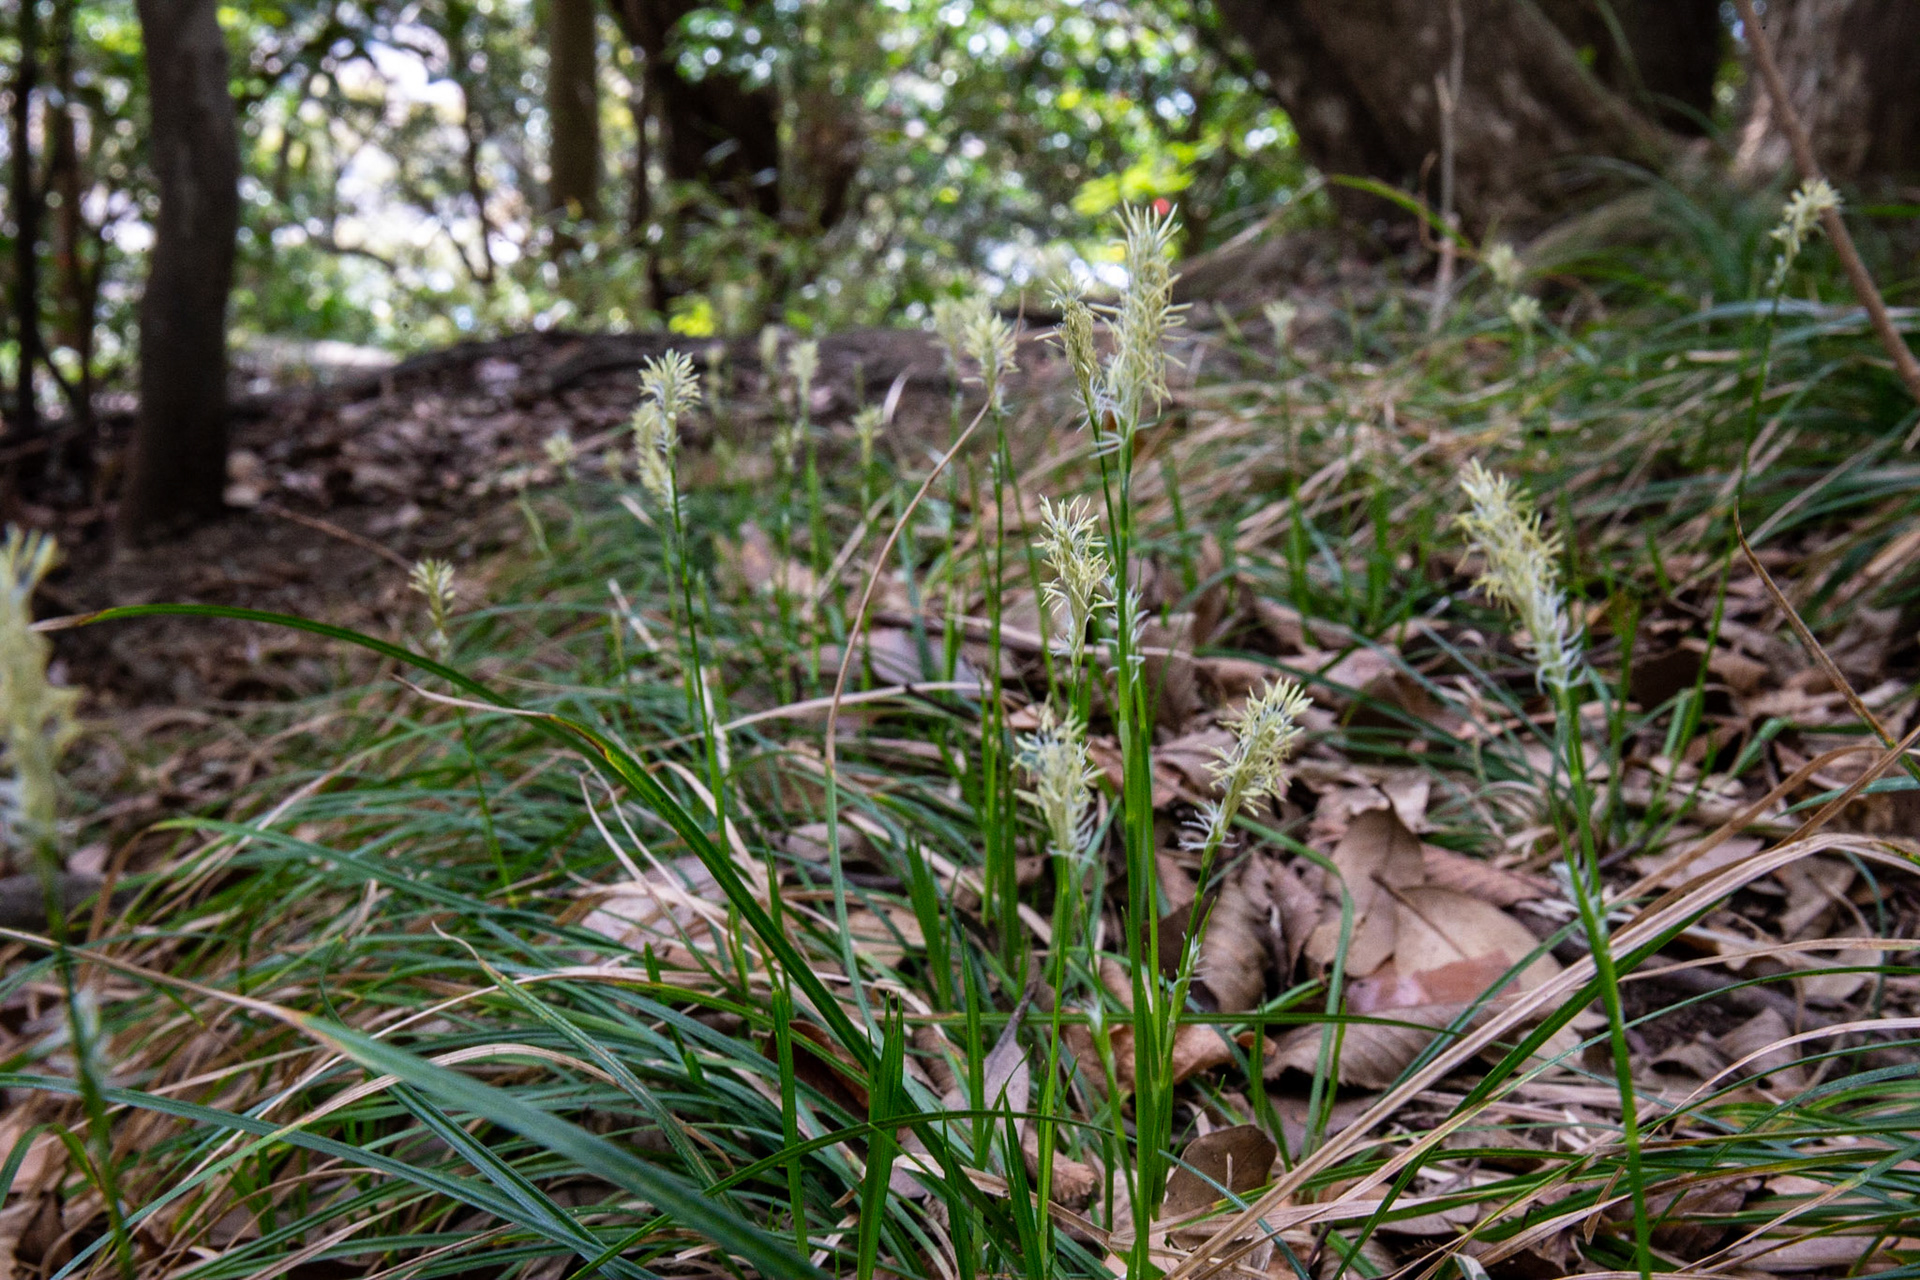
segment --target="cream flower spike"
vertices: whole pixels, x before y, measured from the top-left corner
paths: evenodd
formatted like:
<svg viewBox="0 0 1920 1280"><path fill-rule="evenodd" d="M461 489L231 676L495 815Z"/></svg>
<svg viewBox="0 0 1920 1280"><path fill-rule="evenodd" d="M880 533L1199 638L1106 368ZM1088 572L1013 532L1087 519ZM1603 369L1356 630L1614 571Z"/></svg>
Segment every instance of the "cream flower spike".
<svg viewBox="0 0 1920 1280"><path fill-rule="evenodd" d="M870 405L862 408L855 414L853 420L862 471L866 471L871 465L877 440L885 424L885 408L879 405Z"/></svg>
<svg viewBox="0 0 1920 1280"><path fill-rule="evenodd" d="M1769 292L1780 289L1806 241L1819 230L1820 220L1825 213L1838 210L1842 203L1837 191L1823 178L1804 181L1783 206L1781 222L1769 233L1781 246L1769 284Z"/></svg>
<svg viewBox="0 0 1920 1280"><path fill-rule="evenodd" d="M677 426L680 416L701 404L702 394L700 380L689 357L677 350L671 350L658 357L649 358L642 366L640 380L643 393L653 399L670 426Z"/></svg>
<svg viewBox="0 0 1920 1280"><path fill-rule="evenodd" d="M1290 780L1287 765L1303 732L1300 722L1312 700L1297 682L1277 679L1249 698L1242 709L1225 722L1235 731L1235 743L1219 752L1220 758L1210 768L1220 796L1203 810L1205 840L1209 845L1222 840L1235 817L1283 795Z"/></svg>
<svg viewBox="0 0 1920 1280"><path fill-rule="evenodd" d="M9 527L0 549L0 726L14 783L7 820L20 842L52 856L58 812L58 760L80 729L73 712L80 692L51 685L46 675L52 648L46 637L32 630L32 595L58 558L57 544L49 535Z"/></svg>
<svg viewBox="0 0 1920 1280"><path fill-rule="evenodd" d="M1085 403L1090 406L1095 402L1100 372L1095 337L1095 323L1093 310L1081 296L1069 286L1054 290L1053 300L1061 313L1056 339L1067 356Z"/></svg>
<svg viewBox="0 0 1920 1280"><path fill-rule="evenodd" d="M1543 687L1563 692L1570 685L1580 661L1580 651L1559 579L1557 563L1561 548L1560 539L1543 533L1540 515L1526 499L1516 494L1509 478L1488 471L1476 460L1470 461L1461 482L1473 506L1456 521L1486 561L1486 569L1475 584L1514 614L1525 633L1524 643Z"/></svg>
<svg viewBox="0 0 1920 1280"><path fill-rule="evenodd" d="M435 657L444 660L450 648L448 625L450 609L454 599L454 572L452 566L443 560L429 558L416 561L409 575L409 587L427 601L432 629L431 641Z"/></svg>
<svg viewBox="0 0 1920 1280"><path fill-rule="evenodd" d="M989 403L998 408L1002 402L1006 375L1015 371L1016 339L1013 327L983 299L966 314L961 335L965 352L975 365L976 372L969 380L978 382L984 387Z"/></svg>
<svg viewBox="0 0 1920 1280"><path fill-rule="evenodd" d="M1060 719L1051 707L1043 704L1039 709L1037 730L1018 739L1018 763L1029 773L1034 788L1018 793L1041 811L1053 854L1078 859L1087 850L1092 826L1092 785L1098 774L1086 745L1084 727L1072 713Z"/></svg>
<svg viewBox="0 0 1920 1280"><path fill-rule="evenodd" d="M1506 312L1511 323L1524 333L1529 332L1542 322L1544 314L1540 302L1533 296L1526 294L1517 294L1507 303Z"/></svg>
<svg viewBox="0 0 1920 1280"><path fill-rule="evenodd" d="M636 464L641 485L658 503L665 505L673 500L674 480L671 460L675 447L675 439L656 403L646 400L636 408L631 425L634 437Z"/></svg>
<svg viewBox="0 0 1920 1280"><path fill-rule="evenodd" d="M931 314L932 325L948 359L951 372L958 373L965 348L964 334L971 311L976 302L973 297L959 298L948 295L937 298L932 305Z"/></svg>
<svg viewBox="0 0 1920 1280"><path fill-rule="evenodd" d="M782 335L781 325L775 324L767 324L760 329L756 341L756 352L763 376L770 387L777 372Z"/></svg>
<svg viewBox="0 0 1920 1280"><path fill-rule="evenodd" d="M547 460L567 478L571 478L579 453L572 434L563 426L555 431L544 440L543 447Z"/></svg>
<svg viewBox="0 0 1920 1280"><path fill-rule="evenodd" d="M819 368L819 349L817 341L805 340L794 344L787 353L787 369L795 384L797 410L804 415L810 402L812 387Z"/></svg>
<svg viewBox="0 0 1920 1280"><path fill-rule="evenodd" d="M1088 626L1098 612L1113 606L1113 576L1103 540L1096 531L1096 520L1084 499L1076 498L1056 504L1042 497L1042 535L1037 545L1054 576L1043 589L1056 623L1065 636L1070 661L1077 666L1084 656Z"/></svg>
<svg viewBox="0 0 1920 1280"><path fill-rule="evenodd" d="M1524 275L1524 268L1518 255L1512 245L1503 241L1496 243L1485 251L1482 262L1489 275L1501 289L1510 292L1518 287Z"/></svg>
<svg viewBox="0 0 1920 1280"><path fill-rule="evenodd" d="M1127 287L1114 313L1117 351L1109 371L1107 388L1125 429L1138 425L1139 420L1168 397L1166 334L1180 323L1181 308L1172 303L1172 288L1177 277L1171 270L1172 243L1179 226L1171 209L1163 215L1141 207L1128 207L1120 216L1124 235L1123 260L1128 277Z"/></svg>
<svg viewBox="0 0 1920 1280"><path fill-rule="evenodd" d="M631 423L640 483L658 503L665 507L673 501L675 490L673 459L677 446L680 415L701 403L701 385L689 358L676 350L644 362L640 377L643 401L636 409Z"/></svg>
<svg viewBox="0 0 1920 1280"><path fill-rule="evenodd" d="M1290 300L1278 299L1263 303L1262 312L1270 328L1272 341L1277 351L1285 352L1290 340L1292 328L1298 317L1298 306Z"/></svg>

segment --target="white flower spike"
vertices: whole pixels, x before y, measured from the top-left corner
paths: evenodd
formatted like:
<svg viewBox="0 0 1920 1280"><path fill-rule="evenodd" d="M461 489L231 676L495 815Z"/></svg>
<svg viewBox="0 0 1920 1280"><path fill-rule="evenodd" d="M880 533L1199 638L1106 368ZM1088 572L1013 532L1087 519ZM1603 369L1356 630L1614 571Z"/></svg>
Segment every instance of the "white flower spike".
<svg viewBox="0 0 1920 1280"><path fill-rule="evenodd" d="M1035 731L1018 739L1018 762L1030 775L1034 788L1018 793L1038 809L1048 830L1051 851L1060 856L1076 859L1084 855L1091 837L1093 785L1098 773L1089 754L1083 725L1072 714L1060 719L1050 706L1042 705L1038 712L1039 723Z"/></svg>
<svg viewBox="0 0 1920 1280"><path fill-rule="evenodd" d="M1180 323L1181 308L1172 303L1172 287L1177 278L1171 269L1172 244L1179 227L1171 208L1163 215L1141 207L1130 207L1123 212L1124 264L1129 281L1115 314L1117 348L1105 389L1112 398L1124 430L1133 430L1148 413L1156 410L1168 397L1166 334Z"/></svg>
<svg viewBox="0 0 1920 1280"><path fill-rule="evenodd" d="M1056 336L1072 367L1084 402L1090 406L1094 403L1100 374L1099 363L1095 340L1095 325L1093 310L1077 292L1064 288L1055 292L1054 300L1062 315Z"/></svg>
<svg viewBox="0 0 1920 1280"><path fill-rule="evenodd" d="M1270 328L1272 341L1276 349L1283 353L1287 350L1292 328L1298 317L1298 306L1289 300L1270 300L1262 306L1262 312Z"/></svg>
<svg viewBox="0 0 1920 1280"><path fill-rule="evenodd" d="M632 421L637 465L642 486L664 507L673 501L675 490L673 460L677 447L679 418L701 402L701 384L690 359L676 350L649 360L643 364L640 377L643 401L636 409Z"/></svg>
<svg viewBox="0 0 1920 1280"><path fill-rule="evenodd" d="M52 650L47 638L32 630L32 595L59 557L54 539L40 532L27 533L10 526L0 547L0 728L13 781L6 820L18 842L51 854L58 811L58 760L80 729L73 712L80 692L51 685L46 674Z"/></svg>
<svg viewBox="0 0 1920 1280"><path fill-rule="evenodd" d="M1506 310L1511 323L1523 333L1528 333L1543 321L1543 310L1539 301L1529 294L1517 294L1509 300Z"/></svg>
<svg viewBox="0 0 1920 1280"><path fill-rule="evenodd" d="M1044 595L1065 638L1070 661L1077 667L1084 654L1089 623L1104 609L1110 609L1114 603L1112 570L1106 556L1104 540L1097 534L1095 517L1084 499L1076 498L1056 504L1042 497L1042 536L1037 544L1054 578L1044 586Z"/></svg>
<svg viewBox="0 0 1920 1280"><path fill-rule="evenodd" d="M454 571L447 561L429 558L417 561L410 572L409 587L426 599L432 629L431 642L435 657L444 661L450 648L448 621L454 597Z"/></svg>
<svg viewBox="0 0 1920 1280"><path fill-rule="evenodd" d="M1241 710L1226 721L1236 734L1232 747L1220 750L1220 759L1210 767L1220 796L1203 813L1206 843L1213 844L1223 839L1235 816L1284 795L1289 779L1287 765L1303 732L1300 722L1312 700L1297 682L1277 679L1249 698Z"/></svg>
<svg viewBox="0 0 1920 1280"><path fill-rule="evenodd" d="M577 447L569 431L563 426L547 437L543 446L545 454L550 464L566 478L571 479L579 455Z"/></svg>
<svg viewBox="0 0 1920 1280"><path fill-rule="evenodd" d="M1483 265L1496 284L1504 291L1511 292L1518 288L1524 274L1524 269L1519 257L1511 244L1499 241L1486 250L1482 259Z"/></svg>
<svg viewBox="0 0 1920 1280"><path fill-rule="evenodd" d="M1515 615L1525 633L1525 644L1542 686L1560 692L1569 687L1581 658L1556 565L1562 548L1558 537L1544 534L1540 515L1526 499L1516 494L1509 478L1485 470L1477 460L1471 460L1461 482L1473 506L1460 517L1457 522L1486 561L1486 569L1476 584Z"/></svg>
<svg viewBox="0 0 1920 1280"><path fill-rule="evenodd" d="M994 309L982 300L965 318L962 335L965 352L975 365L976 373L969 380L978 382L984 387L989 404L998 409L1002 402L1006 376L1015 371L1016 337L1013 327Z"/></svg>
<svg viewBox="0 0 1920 1280"><path fill-rule="evenodd" d="M1804 182L1784 204L1781 222L1769 233L1781 246L1769 284L1769 292L1776 292L1784 285L1787 275L1807 240L1818 232L1822 215L1841 208L1841 197L1824 178Z"/></svg>
<svg viewBox="0 0 1920 1280"><path fill-rule="evenodd" d="M855 414L853 421L859 453L861 469L863 473L871 468L876 442L885 424L885 411L882 405L869 405L861 409Z"/></svg>
<svg viewBox="0 0 1920 1280"><path fill-rule="evenodd" d="M807 340L795 344L789 349L787 357L787 369L795 384L796 408L799 413L805 414L810 403L813 384L819 370L819 349L817 341Z"/></svg>

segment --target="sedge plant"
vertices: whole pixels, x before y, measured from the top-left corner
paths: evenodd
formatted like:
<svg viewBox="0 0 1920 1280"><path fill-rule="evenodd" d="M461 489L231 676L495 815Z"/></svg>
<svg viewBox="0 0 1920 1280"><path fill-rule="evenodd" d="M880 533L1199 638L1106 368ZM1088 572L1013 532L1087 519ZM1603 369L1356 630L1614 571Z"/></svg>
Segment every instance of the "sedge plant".
<svg viewBox="0 0 1920 1280"><path fill-rule="evenodd" d="M114 1148L104 1092L96 995L82 984L69 934L60 827L60 759L81 731L75 713L79 691L55 686L47 677L52 645L33 629L32 597L58 560L58 546L50 536L9 526L0 545L0 742L4 742L4 762L10 774L3 819L11 847L23 854L40 885L66 1016L66 1028L86 1123L85 1144L93 1177L106 1208L115 1258L122 1274L131 1280L135 1268L119 1185L119 1157Z"/></svg>
<svg viewBox="0 0 1920 1280"><path fill-rule="evenodd" d="M858 812L861 832L800 853L797 825L822 817L801 646L752 607L711 608L682 579L687 528L752 517L779 495L678 491L667 447L634 460L686 517L680 528L649 485L642 526L589 511L575 554L528 558L483 616L461 619L459 649L509 673L513 698L458 670L431 636L420 653L295 622L414 668L467 700L490 787L479 787L456 725L395 687L362 687L337 704L336 735L228 812L184 824L194 838L164 878L198 885L188 913L149 914L98 958L124 966L101 1000L117 1072L104 1091L114 1113L169 1127L143 1149L127 1214L156 1274L227 1280L313 1262L371 1272L644 1276L701 1268L764 1275L1048 1276L1217 1272L1214 1249L1174 1262L1147 1247L1185 1106L1224 1124L1243 1118L1234 1067L1170 1087L1165 1052L1195 1012L1183 1005L1200 918L1161 968L1150 792L1155 691L1138 666L1143 605L1126 588L1166 527L1222 529L1239 587L1258 600L1295 598L1316 647L1377 645L1411 686L1456 710L1463 655L1437 627L1438 665L1393 656L1392 628L1448 607L1446 577L1425 572L1457 458L1499 436L1517 403L1554 405L1541 480L1569 493L1547 524L1493 474L1472 469L1479 543L1514 569L1489 587L1516 616L1532 681L1551 702L1572 915L1617 971L1588 989L1604 1001L1665 924L1609 921L1589 850L1624 846L1571 774L1627 771L1623 734L1582 742L1577 714L1610 642L1585 635L1571 601L1692 573L1656 545L1725 488L1664 463L1704 420L1732 443L1750 387L1689 356L1752 324L1753 309L1686 299L1645 309L1673 325L1582 331L1597 359L1574 359L1566 333L1542 323L1527 386L1440 335L1403 345L1393 317L1351 309L1352 344L1381 370L1314 370L1313 332L1287 354L1288 380L1182 390L1195 431L1162 431L1139 336L1156 328L1153 215L1128 215L1138 295L1064 307L1063 333L1103 486L1041 508L1031 553L1045 636L1030 721L1001 720L996 746L1022 786L1022 831L1052 865L1054 930L1041 962L1050 1008L1004 964L1001 898L984 928L964 895L987 889L984 851L1014 823L1012 793L988 823L973 701L876 691L825 784L828 822ZM1524 1103L1534 1032L1488 1077L1441 1032L1432 1051L1450 1079L1417 1064L1363 1125L1329 1127L1312 1101L1304 1152L1277 1175L1287 1213L1307 1213L1327 1273L1379 1259L1348 1227L1376 1203L1382 1222L1479 1209L1473 1228L1388 1241L1409 1272L1474 1273L1467 1246L1517 1250L1529 1236L1568 1244L1584 1266L1628 1268L1604 1210L1628 1191L1625 1146L1552 1147L1562 1123L1485 1118L1492 1128L1549 1143L1538 1156L1439 1144L1463 1109L1444 1100L1469 1072ZM1779 1242L1904 1239L1920 1109L1904 1067L1860 1074L1858 1041L1833 1040L1807 1060L1816 1083L1796 1094L1741 1071L1660 1112L1663 1137L1631 1153L1658 1215L1732 1229L1696 1271L1762 1270ZM1884 542L1913 512L1896 469L1835 465L1861 450L1834 422L1879 421L1848 335L1781 332L1781 411L1801 444L1753 473L1747 500L1788 532L1831 529L1829 510L1872 511ZM1339 694L1392 729L1340 722L1319 739L1326 753L1422 772L1434 785L1426 839L1455 848L1538 803L1533 767L1366 689ZM1196 901L1244 831L1310 862L1284 812L1261 824L1305 708L1281 679L1246 704L1197 839L1217 841ZM909 531L886 569L955 622L987 582L1018 589L1012 498L1006 525L961 501ZM1132 1255L1117 1269L1080 1233L1047 1226L1055 1162L1020 1158L1032 1141L1127 1181L1086 1215L1114 1227L1133 1201ZM1339 963L1241 1020L1345 1028ZM1806 1181L1726 1214L1700 1214L1680 1192L1762 1172ZM630 654L599 634L604 583L641 565L662 570L618 625L644 638ZM1032 1045L1032 1107L983 1086L996 1033L1010 1055ZM1384 384L1415 431L1373 452L1355 404L1381 405ZM1338 682L1313 657L1247 650L1304 689ZM1374 1199L1394 1161L1428 1159L1413 1206ZM5 1076L9 1093L74 1097L79 1082L25 1066ZM475 810L484 791L517 894L501 895ZM823 513L837 522L846 489L821 437ZM1854 535L1832 557L1843 579L1882 545ZM1498 720L1528 719L1524 698L1490 678ZM186 1053L212 1025L236 1046L204 1062ZM1910 604L1916 588L1897 566L1874 601ZM695 633L654 643L644 621L655 609ZM1109 997L1099 977L1119 957L1136 1000ZM1897 862L1883 842L1848 836L1846 856ZM81 1246L73 1274L111 1259L105 1233ZM1102 910L1103 880L1124 874L1123 913ZM1292 1232L1276 1243L1306 1275L1315 1262ZM1650 566L1594 568L1647 542ZM724 690L751 711L719 736ZM1619 712L1642 742L1663 711ZM1589 1003L1563 989L1548 1023ZM6 975L10 996L48 971ZM899 929L904 897L925 936ZM1886 1028L1873 1053L1910 1048ZM1698 918L1705 895L1666 914Z"/></svg>
<svg viewBox="0 0 1920 1280"><path fill-rule="evenodd" d="M1643 1171L1637 1100L1618 970L1609 936L1608 908L1600 872L1601 847L1594 828L1593 802L1582 727L1580 690L1587 682L1580 642L1557 567L1563 552L1558 536L1545 533L1540 515L1505 476L1492 473L1473 458L1460 481L1471 505L1457 523L1486 564L1476 584L1517 619L1539 686L1554 705L1557 755L1567 774L1573 840L1563 842L1567 881L1592 955L1605 1014L1622 1115L1622 1134L1633 1213L1636 1264L1644 1277L1652 1269L1651 1228Z"/></svg>

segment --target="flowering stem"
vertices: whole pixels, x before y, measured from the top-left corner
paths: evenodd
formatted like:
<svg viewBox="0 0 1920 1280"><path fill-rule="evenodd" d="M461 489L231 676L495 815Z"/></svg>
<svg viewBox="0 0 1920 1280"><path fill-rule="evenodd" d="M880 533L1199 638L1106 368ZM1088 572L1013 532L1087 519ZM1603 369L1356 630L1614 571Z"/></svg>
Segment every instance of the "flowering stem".
<svg viewBox="0 0 1920 1280"><path fill-rule="evenodd" d="M671 556L681 600L682 622L687 639L689 660L685 681L690 710L704 744L713 803L716 840L725 846L725 780L718 743L718 731L709 714L705 689L705 674L692 596L687 550L687 539L676 480L670 490L670 499L667 505L671 513Z"/></svg>
<svg viewBox="0 0 1920 1280"><path fill-rule="evenodd" d="M1568 850L1569 871L1576 907L1587 936L1609 1029L1609 1041L1622 1113L1622 1135L1633 1211L1636 1265L1643 1278L1651 1274L1650 1224L1643 1177L1637 1101L1616 964L1612 953L1600 879L1598 850L1592 822L1592 794L1585 763L1578 708L1571 680L1556 685L1558 724L1569 775L1578 845Z"/></svg>

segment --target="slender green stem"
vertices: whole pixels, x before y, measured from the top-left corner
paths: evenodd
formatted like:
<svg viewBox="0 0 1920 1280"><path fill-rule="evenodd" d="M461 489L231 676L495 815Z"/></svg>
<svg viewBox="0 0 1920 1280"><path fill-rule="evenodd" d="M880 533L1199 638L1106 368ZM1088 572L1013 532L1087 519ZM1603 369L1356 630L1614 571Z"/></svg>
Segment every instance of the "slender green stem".
<svg viewBox="0 0 1920 1280"><path fill-rule="evenodd" d="M1571 680L1556 689L1560 736L1568 772L1578 845L1568 856L1570 879L1583 930L1587 933L1603 1006L1608 1021L1610 1045L1622 1113L1622 1134L1633 1211L1636 1265L1643 1278L1651 1275L1651 1227L1645 1191L1636 1094L1617 970L1610 943L1599 866L1599 854L1592 821L1592 800L1578 710Z"/></svg>

